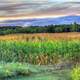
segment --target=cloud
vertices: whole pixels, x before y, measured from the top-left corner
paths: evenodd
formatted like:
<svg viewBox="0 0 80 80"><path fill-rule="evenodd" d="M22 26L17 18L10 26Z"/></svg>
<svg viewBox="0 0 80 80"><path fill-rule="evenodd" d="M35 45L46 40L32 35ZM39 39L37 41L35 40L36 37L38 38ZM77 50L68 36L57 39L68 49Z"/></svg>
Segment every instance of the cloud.
<svg viewBox="0 0 80 80"><path fill-rule="evenodd" d="M52 0L39 0L41 1L37 0L0 0L0 17L11 17L9 16L13 17L17 17L18 15L18 17L25 16L29 17L30 16L31 17L36 16L40 17L38 16L47 16L52 15L50 16L61 15L65 15L63 14L67 15L70 14L68 15L75 14L80 14L80 1L78 0L54 0L56 1Z"/></svg>
<svg viewBox="0 0 80 80"><path fill-rule="evenodd" d="M35 2L37 1L33 2L26 2L25 4L23 0L23 2L15 3L9 3L9 0L8 3L4 2L6 3L2 3L2 5L0 7L0 12L5 12L1 15L0 13L0 16L6 16L19 14L28 14L32 12L34 12L35 9L35 11L41 9L39 8L44 8L45 6L46 5L47 5L46 8L48 5L48 3L40 2ZM23 12L24 12L25 13L23 13ZM6 12L6 15L5 14Z"/></svg>

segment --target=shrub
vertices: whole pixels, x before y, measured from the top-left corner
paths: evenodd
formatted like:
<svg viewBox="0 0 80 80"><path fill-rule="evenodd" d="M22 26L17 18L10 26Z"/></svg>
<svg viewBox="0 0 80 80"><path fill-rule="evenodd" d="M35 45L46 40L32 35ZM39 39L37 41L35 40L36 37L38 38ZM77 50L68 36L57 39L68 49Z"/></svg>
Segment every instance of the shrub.
<svg viewBox="0 0 80 80"><path fill-rule="evenodd" d="M80 80L80 67L77 67L73 69L71 73L72 79L73 80Z"/></svg>

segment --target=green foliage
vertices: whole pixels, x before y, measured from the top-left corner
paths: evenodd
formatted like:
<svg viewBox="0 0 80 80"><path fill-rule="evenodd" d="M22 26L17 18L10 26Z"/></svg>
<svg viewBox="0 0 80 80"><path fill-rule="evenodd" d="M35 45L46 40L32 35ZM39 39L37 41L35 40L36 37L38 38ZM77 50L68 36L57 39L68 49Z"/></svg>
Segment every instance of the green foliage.
<svg viewBox="0 0 80 80"><path fill-rule="evenodd" d="M72 79L73 80L80 80L80 67L77 67L73 69L71 73Z"/></svg>

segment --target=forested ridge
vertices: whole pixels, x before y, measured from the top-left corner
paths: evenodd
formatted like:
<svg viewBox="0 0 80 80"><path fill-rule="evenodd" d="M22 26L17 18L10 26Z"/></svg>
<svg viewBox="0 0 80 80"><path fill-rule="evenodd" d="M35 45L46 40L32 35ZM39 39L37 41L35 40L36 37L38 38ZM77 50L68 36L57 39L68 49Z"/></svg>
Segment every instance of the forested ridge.
<svg viewBox="0 0 80 80"><path fill-rule="evenodd" d="M0 34L3 35L7 34L20 33L54 33L67 32L80 32L80 24L77 24L76 22L72 24L69 24L65 25L67 24L59 25L55 25L41 26L28 26L24 27L20 26L5 26L7 27L1 26L0 29Z"/></svg>

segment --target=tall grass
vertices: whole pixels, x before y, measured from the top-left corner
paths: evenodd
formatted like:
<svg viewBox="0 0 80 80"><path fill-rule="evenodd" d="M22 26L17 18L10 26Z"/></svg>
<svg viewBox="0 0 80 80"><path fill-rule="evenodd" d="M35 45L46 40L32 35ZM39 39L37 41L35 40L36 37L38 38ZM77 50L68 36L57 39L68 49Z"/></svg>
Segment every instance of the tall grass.
<svg viewBox="0 0 80 80"><path fill-rule="evenodd" d="M22 41L18 42L20 41L0 41L0 61L11 62L27 62L35 64L45 64L52 63L50 64L57 63L59 61L60 61L61 58L66 58L76 61L74 62L78 62L80 61L79 56L80 58L80 41L52 41L38 42L28 41L30 42Z"/></svg>

